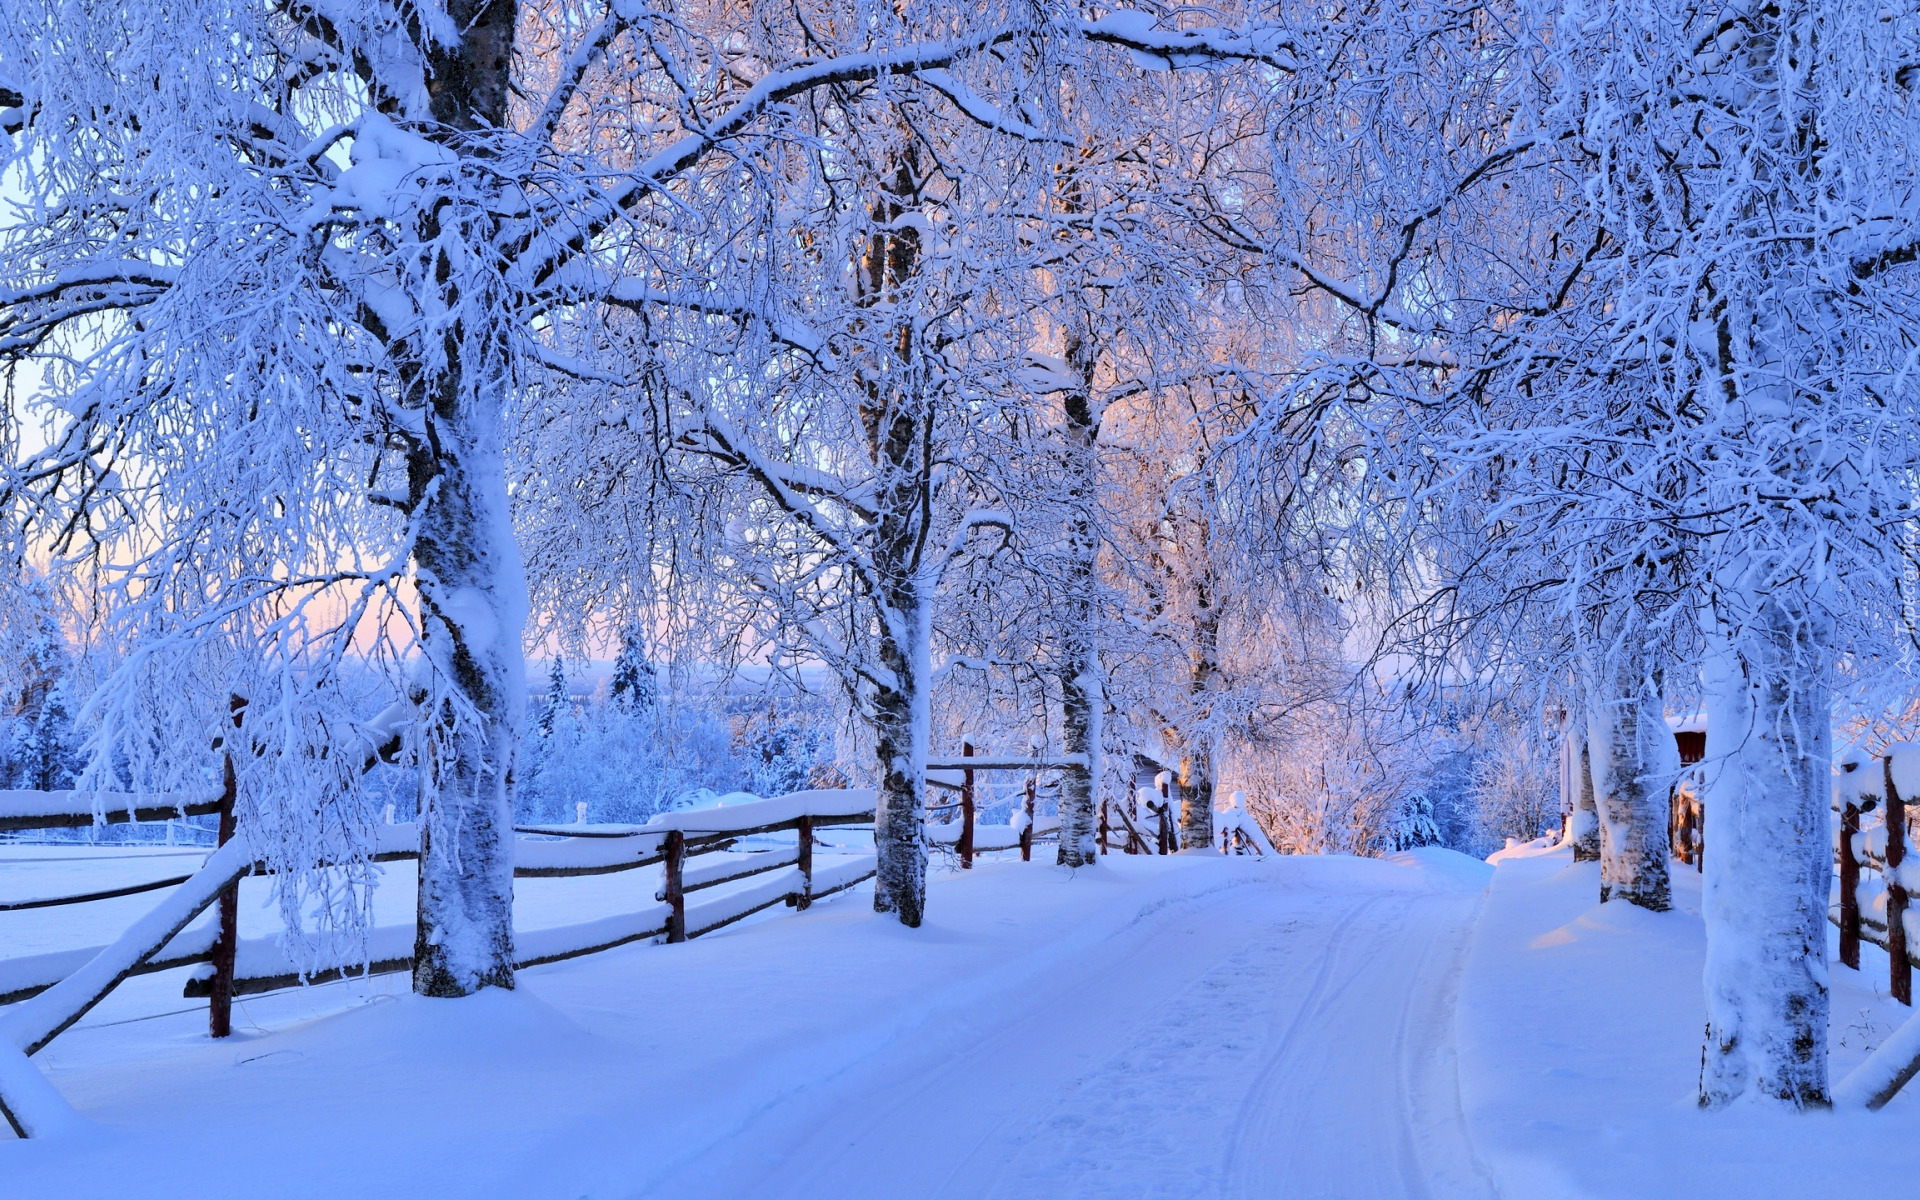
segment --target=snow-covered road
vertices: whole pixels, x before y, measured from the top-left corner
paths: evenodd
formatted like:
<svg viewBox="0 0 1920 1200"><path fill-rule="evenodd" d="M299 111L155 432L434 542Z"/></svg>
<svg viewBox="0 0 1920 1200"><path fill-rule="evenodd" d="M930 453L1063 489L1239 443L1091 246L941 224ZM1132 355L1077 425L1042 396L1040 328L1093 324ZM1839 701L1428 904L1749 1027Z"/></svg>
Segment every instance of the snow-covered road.
<svg viewBox="0 0 1920 1200"><path fill-rule="evenodd" d="M646 1195L666 1197L1255 1197L1477 1197L1491 1194L1464 1135L1452 1060L1451 1003L1462 952L1479 899L1476 894L1309 890L1253 884L1166 906L1127 930L1045 973L956 1038L940 1037L787 1099L734 1136L728 1148L655 1182Z"/></svg>
<svg viewBox="0 0 1920 1200"><path fill-rule="evenodd" d="M85 1144L17 1143L1 1148L0 1197L412 1196L693 1200L966 1197L1479 1197L1491 1194L1463 1131L1453 1059L1452 996L1488 868L1443 851L1421 860L1116 858L1082 873L1010 861L933 879L928 925L911 931L873 915L858 894L674 947L636 946L522 972L520 990L449 1002L409 998L397 977L247 998L229 1043L207 1041L202 1008L181 1004L166 975L146 978L40 1056L52 1079L100 1129Z"/></svg>

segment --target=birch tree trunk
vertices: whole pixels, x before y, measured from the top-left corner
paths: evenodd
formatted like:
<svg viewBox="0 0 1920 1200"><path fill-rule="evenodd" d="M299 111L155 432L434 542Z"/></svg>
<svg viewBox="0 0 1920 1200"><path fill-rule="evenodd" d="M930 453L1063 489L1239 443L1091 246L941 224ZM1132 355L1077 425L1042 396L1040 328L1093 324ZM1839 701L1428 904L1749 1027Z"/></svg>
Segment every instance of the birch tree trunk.
<svg viewBox="0 0 1920 1200"><path fill-rule="evenodd" d="M421 849L413 987L422 996L462 996L488 986L513 987L512 785L524 711L525 671L520 644L528 606L525 577L511 527L501 447L500 412L455 411L434 424L430 460L433 486L414 557L424 645L435 675L423 717ZM455 402L469 408L477 397L469 396ZM489 387L480 398L499 395Z"/></svg>
<svg viewBox="0 0 1920 1200"><path fill-rule="evenodd" d="M1575 862L1598 861L1601 857L1601 824L1597 811L1590 742L1582 736L1575 761L1576 778L1573 789L1573 807L1570 820L1570 841Z"/></svg>
<svg viewBox="0 0 1920 1200"><path fill-rule="evenodd" d="M1189 732L1186 750L1181 759L1179 779L1181 801L1179 830L1182 849L1205 849L1213 846L1214 816L1209 697L1218 674L1219 611L1210 564L1211 547L1208 528L1209 515L1196 522L1200 554L1194 556L1201 565L1194 578L1194 644L1191 653L1190 684L1199 730ZM1216 499L1211 485L1206 491L1210 510Z"/></svg>
<svg viewBox="0 0 1920 1200"><path fill-rule="evenodd" d="M875 911L894 913L908 928L921 925L925 906L925 767L930 736L932 596L938 581L923 576L933 484L932 433L935 416L928 372L936 366L915 329L910 288L921 273L921 231L900 219L916 209L922 182L911 145L900 156L872 209L873 226L858 271L859 303L873 314L868 333L876 335L859 371L860 417L876 481L870 557L879 660L887 678L874 686L871 707L880 780L875 819L876 866Z"/></svg>
<svg viewBox="0 0 1920 1200"><path fill-rule="evenodd" d="M1699 1103L1716 1109L1749 1092L1806 1107L1828 1103L1826 914L1832 865L1829 857L1831 629L1812 606L1797 603L1783 590L1755 595L1755 620L1736 637L1717 629L1705 679L1708 719L1706 804L1712 849L1704 865L1703 912L1709 941L1705 972L1708 1018Z"/></svg>
<svg viewBox="0 0 1920 1200"><path fill-rule="evenodd" d="M1665 721L1660 682L1643 648L1622 641L1607 651L1593 654L1588 692L1588 736L1592 782L1600 827L1601 900L1622 899L1655 911L1666 911L1671 905L1667 844L1666 784L1678 771L1677 750Z"/></svg>
<svg viewBox="0 0 1920 1200"><path fill-rule="evenodd" d="M875 751L881 776L875 819L876 879L874 894L875 912L895 913L902 924L916 929L923 921L925 904L926 852L923 836L927 748L930 734L930 654L926 605L908 598L906 638L884 632L880 638L880 659L901 686L875 688L870 711L875 733Z"/></svg>
<svg viewBox="0 0 1920 1200"><path fill-rule="evenodd" d="M1706 812L1713 847L1704 866L1703 910L1708 947L1705 975L1708 1015L1699 1094L1701 1107L1719 1108L1743 1097L1772 1099L1801 1109L1829 1105L1826 919L1831 883L1831 679L1835 663L1833 613L1820 584L1834 561L1797 500L1770 500L1773 538L1731 553L1732 538L1721 538L1720 590L1704 677L1708 717ZM1806 274L1768 248L1746 263L1738 288L1729 288L1718 322L1722 420L1788 493L1845 495L1858 485L1850 447L1831 445L1833 378L1819 371L1818 343L1799 303ZM1770 193L1745 205L1749 227L1774 233L1781 193L1807 207L1819 201L1791 189L1822 172L1820 108L1819 86L1841 86L1804 67L1820 39L1821 5L1757 9L1734 60L1745 67L1745 85L1731 92L1755 132L1754 181ZM1817 316L1844 323L1850 302L1822 305Z"/></svg>
<svg viewBox="0 0 1920 1200"><path fill-rule="evenodd" d="M413 988L419 995L465 996L488 986L513 987L512 785L525 704L525 670L521 643L528 606L526 578L511 524L503 449L509 377L503 341L489 326L495 315L486 296L459 292L475 285L443 243L475 232L444 226L446 206L423 201L420 232L432 269L420 275L437 293L416 298L420 311L433 315L418 336L440 338L437 356L414 349L410 404L423 412L424 432L409 452L409 499L421 526L413 557L423 648L432 668L421 725L421 843ZM446 10L461 40L434 44L427 81L430 106L451 146L483 158L485 133L505 126L517 5L511 0L449 0Z"/></svg>
<svg viewBox="0 0 1920 1200"><path fill-rule="evenodd" d="M1068 338L1065 359L1081 386L1068 390L1064 400L1064 428L1067 441L1067 611L1064 615L1064 653L1060 673L1064 751L1085 756L1085 772L1065 772L1061 782L1057 863L1073 868L1097 861L1094 812L1099 780L1105 698L1097 647L1095 589L1099 540L1094 518L1098 464L1094 453L1100 425L1092 397L1095 346L1090 339L1076 334Z"/></svg>

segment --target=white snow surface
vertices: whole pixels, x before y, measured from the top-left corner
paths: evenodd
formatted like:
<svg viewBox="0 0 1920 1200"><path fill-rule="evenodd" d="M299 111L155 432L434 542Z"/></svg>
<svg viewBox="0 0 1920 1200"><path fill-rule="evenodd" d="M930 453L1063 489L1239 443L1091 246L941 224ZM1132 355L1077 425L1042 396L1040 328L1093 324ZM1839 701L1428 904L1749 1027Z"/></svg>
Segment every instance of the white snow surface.
<svg viewBox="0 0 1920 1200"><path fill-rule="evenodd" d="M57 1138L9 1145L0 1196L409 1195L532 1197L1345 1196L1488 1195L1461 1123L1451 1070L1450 985L1478 906L1483 865L1427 851L1395 863L1333 858L1109 857L1081 872L1007 859L933 877L927 925L911 931L867 910L867 884L797 915L778 907L766 917L681 946L637 945L521 972L518 991L444 1002L404 996L404 978L336 983L236 1001L236 1037L218 1044L204 1037L204 1008L159 990L112 1000L35 1059L92 1127ZM1197 992L1212 1016L1198 1027L1188 1018Z"/></svg>
<svg viewBox="0 0 1920 1200"><path fill-rule="evenodd" d="M1783 1113L1750 1103L1707 1114L1695 1105L1705 1007L1702 981L1706 937L1700 914L1700 876L1675 863L1672 912L1655 913L1621 902L1598 905L1598 864L1571 864L1571 850L1532 845L1495 854L1496 868L1460 986L1458 1019L1461 1092L1475 1144L1503 1196L1528 1198L1750 1198L1850 1195L1866 1185L1862 1172L1892 1145L1912 1145L1920 1136L1920 1096L1903 1093L1881 1112ZM1831 1076L1835 1084L1913 1014L1886 998L1886 952L1863 943L1859 972L1838 965L1836 932L1829 926L1832 989Z"/></svg>
<svg viewBox="0 0 1920 1200"><path fill-rule="evenodd" d="M178 998L183 970L132 980L34 1060L79 1114L50 1139L5 1145L0 1198L217 1195L621 1198L1102 1197L1782 1197L1832 1194L1885 1144L1910 1144L1920 1131L1920 1101L1904 1093L1884 1110L1789 1117L1747 1106L1708 1116L1693 1106L1703 1016L1698 876L1676 870L1674 913L1597 904L1597 869L1537 843L1496 854L1494 866L1434 847L1375 861L1329 857L1111 856L1078 873L1010 856L932 875L927 925L911 931L869 911L869 883L799 914L782 907L682 946L637 944L520 972L518 991L445 1002L407 996L405 975L339 982L237 1000L232 1040L207 1040L204 1005ZM607 876L518 881L522 955L551 930L599 917L613 928L655 915L656 868ZM1885 954L1864 945L1862 972L1833 968L1836 1082L1909 1015L1884 998ZM18 846L7 865L70 875L69 854ZM785 870L749 879L711 902L739 907L784 884ZM20 912L28 950L50 949L48 921L80 909ZM398 862L380 903L401 914L412 865ZM122 872L163 874L180 856L128 856ZM871 870L858 858L817 869L816 890L837 870ZM243 902L243 935L272 912ZM6 882L45 891L47 877Z"/></svg>
<svg viewBox="0 0 1920 1200"><path fill-rule="evenodd" d="M1887 754L1891 761L1891 772L1894 786L1899 792L1902 799L1906 800L1910 797L1920 798L1920 745L1902 743L1888 747Z"/></svg>

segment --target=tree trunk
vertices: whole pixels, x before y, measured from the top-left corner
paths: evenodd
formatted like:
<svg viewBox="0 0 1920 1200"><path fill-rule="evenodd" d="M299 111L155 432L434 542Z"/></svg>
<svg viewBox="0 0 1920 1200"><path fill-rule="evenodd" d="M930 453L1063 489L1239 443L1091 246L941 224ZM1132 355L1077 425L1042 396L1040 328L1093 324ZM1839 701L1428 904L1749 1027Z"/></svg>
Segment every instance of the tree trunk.
<svg viewBox="0 0 1920 1200"><path fill-rule="evenodd" d="M1076 868L1098 861L1094 832L1094 798L1098 794L1105 696L1095 635L1098 539L1093 509L1096 500L1097 468L1095 449L1100 425L1092 397L1095 348L1092 339L1075 333L1068 338L1065 358L1081 384L1065 395L1064 418L1067 453L1068 553L1062 663L1060 673L1064 748L1068 754L1085 755L1087 770L1063 773L1059 804L1060 828L1057 863Z"/></svg>
<svg viewBox="0 0 1920 1200"><path fill-rule="evenodd" d="M472 411L502 397L492 388L453 399L462 410L437 419L432 428L434 490L426 506L414 555L424 648L433 669L421 742L422 811L414 990L425 996L462 996L488 986L513 987L512 784L525 704L525 667L520 646L528 605L524 572L510 523L498 411Z"/></svg>
<svg viewBox="0 0 1920 1200"><path fill-rule="evenodd" d="M1831 679L1835 663L1834 630L1817 583L1833 570L1815 531L1801 522L1830 519L1797 497L1817 493L1845 497L1855 487L1853 450L1832 444L1831 376L1803 373L1821 359L1796 295L1807 285L1804 269L1780 270L1767 247L1730 290L1719 330L1721 389L1728 402L1715 419L1766 457L1768 473L1792 499L1774 500L1772 546L1728 555L1704 679L1708 717L1706 820L1711 823L1712 853L1703 869L1708 1017L1699 1095L1702 1107L1719 1108L1743 1097L1771 1099L1798 1109L1829 1104L1826 930L1831 878ZM1815 115L1832 95L1809 91L1797 64L1818 36L1819 5L1755 8L1736 53L1746 65L1749 86L1727 96L1753 133L1755 181L1768 190L1819 170ZM1750 227L1770 232L1783 226L1758 195L1746 205ZM1791 546L1805 557L1785 558L1775 545Z"/></svg>
<svg viewBox="0 0 1920 1200"><path fill-rule="evenodd" d="M1598 861L1601 857L1601 824L1598 814L1589 740L1582 736L1576 760L1577 777L1574 782L1573 795L1574 804L1570 820L1570 841L1575 862Z"/></svg>
<svg viewBox="0 0 1920 1200"><path fill-rule="evenodd" d="M939 579L923 572L933 492L934 385L927 375L939 367L938 351L921 344L931 333L915 327L913 287L921 275L920 229L899 222L921 202L917 151L910 144L892 165L891 178L882 179L854 280L860 306L870 314L856 328L870 339L854 370L861 397L859 414L876 482L867 579L874 607L876 651L884 679L869 686L867 714L874 731L878 789L874 830L876 855L875 912L894 913L909 928L922 924L926 900L925 773L930 733L932 606Z"/></svg>
<svg viewBox="0 0 1920 1200"><path fill-rule="evenodd" d="M1655 911L1666 911L1671 904L1667 838L1667 785L1678 772L1677 750L1665 720L1659 679L1642 647L1621 643L1595 652L1588 692L1589 752L1597 815L1604 832L1601 841L1601 900L1622 899Z"/></svg>
<svg viewBox="0 0 1920 1200"><path fill-rule="evenodd" d="M1196 524L1196 561L1200 564L1193 578L1195 597L1194 640L1190 669L1190 690L1194 700L1194 727L1187 730L1187 747L1180 764L1180 838L1183 850L1211 848L1214 831L1213 787L1210 724L1210 697L1218 672L1219 611L1211 571L1210 519L1217 499L1210 481L1206 492L1209 509Z"/></svg>
<svg viewBox="0 0 1920 1200"><path fill-rule="evenodd" d="M1180 764L1179 782L1181 799L1179 834L1182 849L1206 849L1212 846L1214 828L1213 789L1209 756L1203 748L1193 748L1183 757Z"/></svg>
<svg viewBox="0 0 1920 1200"><path fill-rule="evenodd" d="M928 616L924 603L915 599L901 623L910 626L905 641L890 631L879 636L881 663L891 671L900 686L875 688L869 711L875 733L875 752L880 776L875 819L876 879L874 893L874 911L896 914L901 923L915 929L922 923L925 908L927 854L924 840L926 759L930 732L930 654Z"/></svg>
<svg viewBox="0 0 1920 1200"><path fill-rule="evenodd" d="M428 996L465 996L487 986L513 987L512 786L525 704L525 668L521 646L528 605L525 575L511 523L504 456L504 420L510 380L502 335L485 325L495 314L480 277L467 274L440 243L443 233L484 238L489 219L469 208L457 217L469 225L444 227L442 206L427 200L419 206L421 246L431 258L420 278L435 281L440 293L419 298L418 309L434 316L406 336L439 339L438 356L415 350L414 362L438 364L407 373L413 401L427 416L424 437L409 451L410 498L420 526L413 557L424 655L432 668L421 716L421 834L413 990ZM425 85L436 126L428 134L471 159L489 156L485 133L506 126L517 4L512 0L450 0L445 8L460 39L434 43Z"/></svg>
<svg viewBox="0 0 1920 1200"><path fill-rule="evenodd" d="M1704 868L1703 908L1708 944L1705 974L1708 1014L1699 1099L1703 1107L1718 1108L1751 1093L1805 1108L1828 1103L1826 914L1830 885L1830 713L1831 631L1823 617L1785 589L1752 588L1754 621L1738 634L1718 629L1705 680L1708 717L1706 810L1714 848Z"/></svg>
<svg viewBox="0 0 1920 1200"><path fill-rule="evenodd" d="M1097 678L1088 678L1096 668L1084 664L1081 673L1062 679L1064 749L1068 753L1086 756L1087 770L1062 772L1059 803L1060 825L1057 863L1072 867L1091 865L1098 860L1094 831L1094 798L1097 793L1101 746L1102 697Z"/></svg>

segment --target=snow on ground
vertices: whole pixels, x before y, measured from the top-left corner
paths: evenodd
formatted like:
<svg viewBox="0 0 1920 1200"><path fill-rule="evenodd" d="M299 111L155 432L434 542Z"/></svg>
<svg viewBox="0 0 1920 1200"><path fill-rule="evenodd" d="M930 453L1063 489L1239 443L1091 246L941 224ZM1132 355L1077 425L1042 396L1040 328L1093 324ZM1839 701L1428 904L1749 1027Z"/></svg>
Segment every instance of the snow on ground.
<svg viewBox="0 0 1920 1200"><path fill-rule="evenodd" d="M1901 1096L1883 1114L1700 1113L1692 1104L1703 1018L1698 876L1677 870L1675 913L1596 905L1597 867L1527 847L1484 863L1432 848L1378 861L1331 858L1111 857L1083 872L1003 860L933 877L928 925L914 932L871 914L866 886L797 915L785 909L681 947L639 945L522 972L519 992L437 1002L405 995L405 977L336 983L238 1000L235 1038L217 1045L204 1037L204 1005L179 999L179 971L132 981L36 1060L97 1128L77 1139L0 1145L0 1198L242 1195L616 1198L1109 1197L1798 1197L1848 1193L1868 1184L1879 1151L1920 1135L1920 1097ZM654 871L518 883L522 927L586 919L651 901ZM1861 973L1835 968L1835 1074L1852 1067L1907 1014L1884 998L1885 953L1867 946ZM44 847L6 847L3 898L93 883L105 868ZM119 852L118 878L164 877L184 858L152 848ZM0 914L8 954L56 947L22 943L34 912ZM154 900L146 896L85 932L102 938ZM382 910L411 890L402 870Z"/></svg>
<svg viewBox="0 0 1920 1200"><path fill-rule="evenodd" d="M525 1197L1418 1196L1488 1195L1462 1131L1450 1060L1450 986L1478 904L1478 877L1436 854L1393 863L1340 859L1245 860L1201 855L1110 859L1081 873L1009 860L933 879L928 925L911 932L868 912L867 890L675 947L638 945L522 973L520 991L445 1002L400 995L403 979L340 983L240 1000L231 1042L207 1041L203 1008L172 999L172 1015L94 1015L39 1057L55 1082L100 1129L82 1140L8 1144L0 1196L408 1195Z"/></svg>
<svg viewBox="0 0 1920 1200"><path fill-rule="evenodd" d="M1461 1089L1476 1145L1504 1195L1512 1197L1701 1198L1815 1197L1909 1188L1905 1176L1877 1173L1888 1147L1920 1141L1920 1096L1902 1094L1881 1113L1781 1115L1741 1106L1713 1115L1694 1105L1705 1013L1701 974L1705 951L1699 876L1675 863L1673 912L1658 915L1621 902L1598 905L1598 864L1572 864L1569 851L1524 848L1500 854L1459 996ZM1912 1011L1886 999L1886 952L1864 944L1860 972L1837 965L1837 933L1828 947L1834 959L1832 1065L1836 1081Z"/></svg>

